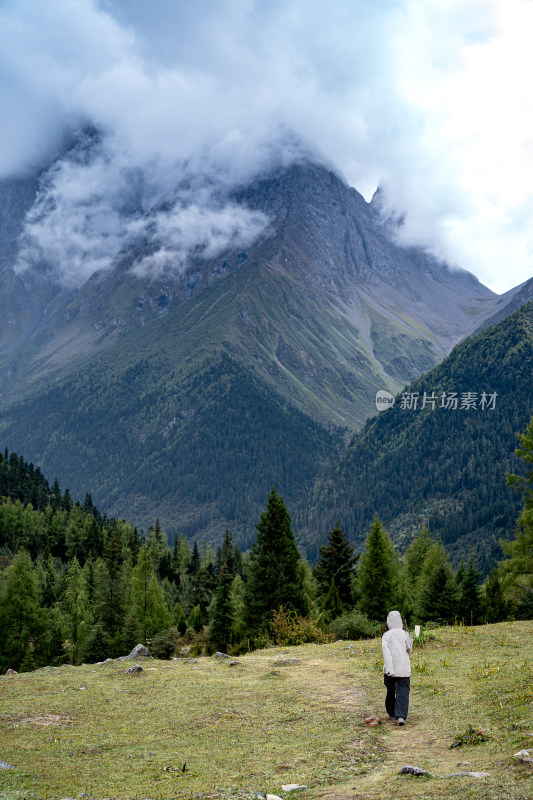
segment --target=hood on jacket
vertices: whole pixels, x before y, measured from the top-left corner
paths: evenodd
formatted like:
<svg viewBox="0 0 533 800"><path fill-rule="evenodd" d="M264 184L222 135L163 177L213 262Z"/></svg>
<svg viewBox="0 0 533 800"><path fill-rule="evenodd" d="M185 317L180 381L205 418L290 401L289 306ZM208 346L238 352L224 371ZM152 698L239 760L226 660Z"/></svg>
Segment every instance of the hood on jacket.
<svg viewBox="0 0 533 800"><path fill-rule="evenodd" d="M401 629L403 626L401 615L399 611L393 610L388 614L387 619L387 623L388 629L399 628Z"/></svg>

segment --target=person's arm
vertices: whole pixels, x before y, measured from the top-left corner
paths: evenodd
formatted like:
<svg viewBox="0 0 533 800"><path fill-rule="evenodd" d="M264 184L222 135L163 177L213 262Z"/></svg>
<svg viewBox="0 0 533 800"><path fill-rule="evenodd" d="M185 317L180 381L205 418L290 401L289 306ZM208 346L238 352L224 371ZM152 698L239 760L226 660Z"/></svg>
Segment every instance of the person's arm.
<svg viewBox="0 0 533 800"><path fill-rule="evenodd" d="M384 662L384 672L388 675L392 674L393 670L393 665L392 654L389 643L389 637L386 633L382 638L382 647Z"/></svg>

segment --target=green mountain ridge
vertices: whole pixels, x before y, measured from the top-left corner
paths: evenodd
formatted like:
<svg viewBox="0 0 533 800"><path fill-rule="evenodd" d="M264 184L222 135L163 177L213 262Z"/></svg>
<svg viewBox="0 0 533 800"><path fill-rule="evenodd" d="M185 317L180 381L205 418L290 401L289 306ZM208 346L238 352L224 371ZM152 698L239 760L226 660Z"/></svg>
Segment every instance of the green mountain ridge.
<svg viewBox="0 0 533 800"><path fill-rule="evenodd" d="M505 472L520 470L513 453L518 444L517 434L524 431L533 413L532 377L533 373L533 303L529 303L502 322L460 343L442 363L407 387L397 398L394 406L367 423L362 432L354 438L335 466L319 481L296 515L301 540L311 554L321 531L328 530L337 519L358 548L363 543L374 514L379 515L400 551L405 548L420 525L425 524L441 539L455 563L473 553L479 568L486 572L501 555L499 539L513 536L520 500L506 484ZM441 407L443 393L457 392L459 401L457 409ZM476 393L476 408L460 408L462 393ZM481 408L481 394L497 393L495 408ZM401 395L418 395L418 408L402 408ZM431 403L422 408L424 394L437 397L434 409Z"/></svg>
<svg viewBox="0 0 533 800"><path fill-rule="evenodd" d="M146 529L158 515L168 532L201 533L214 541L229 524L246 540L253 535L253 521L273 483L294 503L311 484L324 464L340 450L340 431L327 429L275 391L276 382L289 384L288 371L268 364L275 374L271 375L267 367L259 377L247 366L238 330L245 325L237 306L243 297L245 270L217 284L212 291L201 294L197 303L178 308L156 323L139 330L87 366L5 410L0 425L3 441L29 453L76 496L90 491L97 504L109 514L123 516ZM304 405L306 393L296 384ZM223 326L217 328L217 313Z"/></svg>

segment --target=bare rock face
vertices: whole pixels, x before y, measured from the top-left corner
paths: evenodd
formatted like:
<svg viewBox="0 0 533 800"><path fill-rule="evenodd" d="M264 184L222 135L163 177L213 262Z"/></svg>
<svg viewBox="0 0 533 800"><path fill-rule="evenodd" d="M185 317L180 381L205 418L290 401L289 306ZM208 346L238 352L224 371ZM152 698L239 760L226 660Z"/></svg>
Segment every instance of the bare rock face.
<svg viewBox="0 0 533 800"><path fill-rule="evenodd" d="M144 671L142 666L140 664L136 664L131 667L127 670L126 669L127 674L138 674Z"/></svg>

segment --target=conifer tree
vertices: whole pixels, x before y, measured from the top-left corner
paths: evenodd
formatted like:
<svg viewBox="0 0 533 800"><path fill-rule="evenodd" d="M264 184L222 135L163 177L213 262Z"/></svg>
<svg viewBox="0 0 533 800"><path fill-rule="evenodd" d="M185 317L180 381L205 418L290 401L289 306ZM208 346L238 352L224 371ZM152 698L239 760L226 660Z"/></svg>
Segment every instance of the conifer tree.
<svg viewBox="0 0 533 800"><path fill-rule="evenodd" d="M511 541L501 540L501 545L507 558L501 564L501 570L507 595L519 609L519 616L529 618L533 617L533 417L528 425L525 434L519 434L520 446L515 452L526 464L526 475L507 474L507 482L523 495L524 505L518 518L515 539Z"/></svg>
<svg viewBox="0 0 533 800"><path fill-rule="evenodd" d="M480 573L475 569L473 557L471 557L467 567L460 572L458 571L455 576L457 596L457 603L456 612L458 617L463 620L465 624L479 624L481 620L481 605L479 585Z"/></svg>
<svg viewBox="0 0 533 800"><path fill-rule="evenodd" d="M172 551L171 566L172 572L177 588L181 591L183 581L189 578L188 570L191 556L187 539L183 535L175 538Z"/></svg>
<svg viewBox="0 0 533 800"><path fill-rule="evenodd" d="M358 575L358 584L361 595L361 609L371 620L384 620L394 604L397 596L398 572L397 562L394 548L388 534L376 514L365 544L365 549L361 557Z"/></svg>
<svg viewBox="0 0 533 800"><path fill-rule="evenodd" d="M222 546L217 549L217 556L215 564L215 572L218 579L223 564L225 563L229 572L233 577L236 573L235 554L233 543L233 535L230 530L226 529Z"/></svg>
<svg viewBox="0 0 533 800"><path fill-rule="evenodd" d="M127 580L125 580L124 570L126 566L125 562L121 565L115 563L108 558L104 559L100 558L94 562L93 569L94 591L93 608L94 624L101 626L109 638L109 646L107 655L112 656L119 655L122 648L122 631L124 618Z"/></svg>
<svg viewBox="0 0 533 800"><path fill-rule="evenodd" d="M96 510L93 503L91 494L86 492L85 500L83 506L83 510L87 513L96 516Z"/></svg>
<svg viewBox="0 0 533 800"><path fill-rule="evenodd" d="M298 578L298 569L299 555L291 525L291 519L282 497L272 488L267 501L266 509L256 524L257 538L251 550L246 587L246 603L248 628L252 634L269 625L273 611L283 606L290 611L302 612L303 608L302 590Z"/></svg>
<svg viewBox="0 0 533 800"><path fill-rule="evenodd" d="M231 592L233 581L233 576L225 561L221 568L215 597L209 636L212 642L220 649L226 651L230 642L233 622L233 611L231 599Z"/></svg>
<svg viewBox="0 0 533 800"><path fill-rule="evenodd" d="M89 663L92 663L103 660L110 655L112 644L110 636L102 623L99 622L92 626L84 642L83 649L83 660Z"/></svg>
<svg viewBox="0 0 533 800"><path fill-rule="evenodd" d="M161 563L164 559L168 549L166 538L163 533L159 522L159 518L156 518L155 526L150 526L149 528L147 540L147 550L155 569L157 575L161 577Z"/></svg>
<svg viewBox="0 0 533 800"><path fill-rule="evenodd" d="M5 579L0 588L0 629L2 633L0 640L0 667L18 669L26 662L29 667L28 656L31 648L35 646L44 629L44 618L40 608L40 594L38 578L32 566L31 559L26 551L21 550L16 555L12 563L7 570Z"/></svg>
<svg viewBox="0 0 533 800"><path fill-rule="evenodd" d="M158 583L153 564L146 547L140 550L137 565L132 569L130 603L134 618L137 624L137 631L143 643L157 633L169 627L173 621L162 590Z"/></svg>
<svg viewBox="0 0 533 800"><path fill-rule="evenodd" d="M68 515L68 521L65 536L66 540L67 558L71 561L75 557L81 566L84 565L88 550L86 524L90 519L83 512L80 506L76 505L71 507L70 513Z"/></svg>
<svg viewBox="0 0 533 800"><path fill-rule="evenodd" d="M44 607L52 607L57 598L57 577L52 556L49 554L42 566L42 582L41 586L42 596L42 603Z"/></svg>
<svg viewBox="0 0 533 800"><path fill-rule="evenodd" d="M192 589L191 602L193 606L199 606L203 619L207 620L207 611L212 601L214 592L216 587L216 581L214 573L213 565L201 566L192 578Z"/></svg>
<svg viewBox="0 0 533 800"><path fill-rule="evenodd" d="M130 525L129 529L126 544L131 554L133 561L136 561L141 545L141 540L138 531L136 527L132 528Z"/></svg>
<svg viewBox="0 0 533 800"><path fill-rule="evenodd" d="M245 620L246 616L245 595L245 584L240 574L236 574L233 580L231 590L231 603L233 623L231 637L231 642L239 642L245 637L246 629L246 625Z"/></svg>
<svg viewBox="0 0 533 800"><path fill-rule="evenodd" d="M454 577L449 558L442 544L435 542L431 545L426 556L418 583L417 612L420 618L425 621L437 621L448 622L453 619L456 608L456 590Z"/></svg>
<svg viewBox="0 0 533 800"><path fill-rule="evenodd" d="M107 534L104 553L104 558L98 558L94 565L94 613L95 623L101 623L110 639L110 646L109 655L116 655L121 648L126 594L126 589L124 577L122 550L119 539L119 531L113 524Z"/></svg>
<svg viewBox="0 0 533 800"><path fill-rule="evenodd" d="M70 654L70 660L72 664L78 663L87 636L90 631L91 617L85 576L76 557L74 557L65 577L66 588L61 604L64 629Z"/></svg>
<svg viewBox="0 0 533 800"><path fill-rule="evenodd" d="M52 506L57 509L61 508L62 501L62 497L59 483L57 477L54 480L51 492Z"/></svg>
<svg viewBox="0 0 533 800"><path fill-rule="evenodd" d="M337 586L333 577L332 577L328 592L324 599L323 608L326 620L328 622L343 614L345 610Z"/></svg>
<svg viewBox="0 0 533 800"><path fill-rule="evenodd" d="M104 534L102 522L97 519L91 512L90 514L86 514L85 528L86 532L86 552L87 558L91 558L95 559L99 557L103 554L104 546Z"/></svg>
<svg viewBox="0 0 533 800"><path fill-rule="evenodd" d="M328 543L319 548L320 558L314 569L314 574L318 584L319 593L324 596L329 594L332 579L337 589L341 603L346 609L352 606L352 586L353 568L358 559L354 554L354 549L349 543L345 533L341 530L337 521L335 528L328 533Z"/></svg>
<svg viewBox="0 0 533 800"><path fill-rule="evenodd" d="M73 506L73 503L70 491L67 487L61 501L61 505L62 509L66 511L67 513L70 512Z"/></svg>
<svg viewBox="0 0 533 800"><path fill-rule="evenodd" d="M234 550L234 564L235 574L238 575L243 576L245 571L244 568L243 557L240 549L237 543Z"/></svg>
<svg viewBox="0 0 533 800"><path fill-rule="evenodd" d="M502 581L500 577L498 567L494 567L489 574L482 588L482 610L485 623L495 623L503 621L507 619L509 612L509 605L506 600L504 594Z"/></svg>
<svg viewBox="0 0 533 800"><path fill-rule="evenodd" d="M188 566L188 573L193 577L200 568L200 555L197 542L195 540L194 544L193 549Z"/></svg>
<svg viewBox="0 0 533 800"><path fill-rule="evenodd" d="M66 560L66 527L68 520L68 515L53 504L50 508L45 510L45 523L47 527L47 535L48 545L52 556L59 558L63 561Z"/></svg>
<svg viewBox="0 0 533 800"><path fill-rule="evenodd" d="M409 584L409 588L413 594L415 590L416 584L421 573L426 555L434 540L427 526L424 525L416 531L412 541L407 548L404 555L404 560L406 575Z"/></svg>

